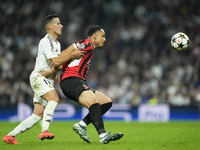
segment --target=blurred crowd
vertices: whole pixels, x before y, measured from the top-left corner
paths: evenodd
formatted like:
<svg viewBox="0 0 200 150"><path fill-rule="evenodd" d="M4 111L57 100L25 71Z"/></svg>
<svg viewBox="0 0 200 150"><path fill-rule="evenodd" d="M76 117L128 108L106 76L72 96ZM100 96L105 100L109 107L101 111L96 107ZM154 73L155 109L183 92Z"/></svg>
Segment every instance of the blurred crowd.
<svg viewBox="0 0 200 150"><path fill-rule="evenodd" d="M144 103L154 104L163 103L167 103L173 106L198 106L200 102L200 8L200 0L169 0L171 1L161 0L157 1L153 0L91 0L84 1L74 0L36 0L32 1L28 0L0 0L0 102L0 106L13 106L20 102L24 102L32 106L33 91L30 86L29 80L29 76L34 66L38 42L46 33L42 23L43 18L47 15L55 13L59 15L63 28L62 34L59 38L63 50L73 43L81 39L86 38L86 32L89 26L96 24L101 25L104 29L106 33L106 42L103 49L95 49L94 55L88 75L87 81L90 86L102 92L111 98L115 103L130 104L134 106ZM185 51L177 51L171 47L170 42L172 35L178 32L183 32L187 34L190 39L190 45ZM60 97L61 102L68 102L68 100L62 93L59 86L59 74L55 85Z"/></svg>

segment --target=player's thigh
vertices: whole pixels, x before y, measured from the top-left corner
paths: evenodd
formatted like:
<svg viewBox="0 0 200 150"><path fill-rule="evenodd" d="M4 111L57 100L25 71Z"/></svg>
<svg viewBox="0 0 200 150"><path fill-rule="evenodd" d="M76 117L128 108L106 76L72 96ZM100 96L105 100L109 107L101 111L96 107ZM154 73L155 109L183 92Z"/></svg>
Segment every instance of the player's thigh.
<svg viewBox="0 0 200 150"><path fill-rule="evenodd" d="M98 103L97 99L94 94L91 90L85 90L87 91L83 91L79 97L79 104L80 104L85 107L88 108L90 108L91 105L95 103Z"/></svg>
<svg viewBox="0 0 200 150"><path fill-rule="evenodd" d="M95 97L96 97L100 105L111 102L113 101L108 97L102 93L98 91L95 92Z"/></svg>
<svg viewBox="0 0 200 150"><path fill-rule="evenodd" d="M42 118L43 117L43 113L45 108L46 107L41 104L35 102L34 105L33 115L34 114L40 116Z"/></svg>
<svg viewBox="0 0 200 150"><path fill-rule="evenodd" d="M43 95L41 97L47 101L54 101L59 102L59 97L55 89L54 89L50 91L49 91Z"/></svg>

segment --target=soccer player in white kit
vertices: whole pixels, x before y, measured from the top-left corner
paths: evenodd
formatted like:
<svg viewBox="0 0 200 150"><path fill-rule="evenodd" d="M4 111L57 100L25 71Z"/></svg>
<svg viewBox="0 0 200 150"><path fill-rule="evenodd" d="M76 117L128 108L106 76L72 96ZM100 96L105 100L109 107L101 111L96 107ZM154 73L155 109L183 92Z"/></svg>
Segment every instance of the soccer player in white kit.
<svg viewBox="0 0 200 150"><path fill-rule="evenodd" d="M34 92L34 96L33 100L34 106L33 114L29 117L23 121L13 130L9 133L4 136L3 140L10 144L19 144L16 139L15 136L31 128L43 118L42 125L42 131L38 137L41 140L47 139L51 139L55 137L53 134L49 133L49 127L53 117L54 111L59 101L58 95L54 87L54 83L57 70L61 69L63 63L64 63L75 57L80 57L84 55L84 53L78 49L72 50L65 49L61 54L61 46L57 39L59 35L61 35L63 27L57 15L53 14L45 17L44 20L44 26L47 32L44 38L41 39L38 46L38 54L37 52L35 67L33 71L30 76L30 83L32 88ZM48 77L42 76L40 73L44 70L48 72Z"/></svg>

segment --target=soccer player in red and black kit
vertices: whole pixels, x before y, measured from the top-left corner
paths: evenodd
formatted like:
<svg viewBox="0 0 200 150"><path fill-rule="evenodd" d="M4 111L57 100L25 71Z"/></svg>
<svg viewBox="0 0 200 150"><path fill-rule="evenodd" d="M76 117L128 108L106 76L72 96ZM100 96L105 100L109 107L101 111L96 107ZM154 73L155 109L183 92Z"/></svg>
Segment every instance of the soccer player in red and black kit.
<svg viewBox="0 0 200 150"><path fill-rule="evenodd" d="M89 109L89 113L78 123L77 123L72 127L74 131L78 133L83 140L89 143L91 143L90 139L86 132L86 126L92 122L96 129L99 135L101 145L102 144L106 144L112 141L119 140L123 135L122 133L118 133L110 135L106 133L104 126L102 115L108 111L112 105L112 100L100 92L93 89L88 86L86 82L86 76L88 72L91 61L93 57L93 53L95 48L102 48L106 40L105 37L105 33L101 26L97 25L92 25L89 29L87 33L87 39L81 40L75 43L70 46L71 48L76 49L77 47L81 47L81 51L87 51L84 56L80 58L72 59L64 64L62 70L60 86L65 96L77 102L81 105Z"/></svg>

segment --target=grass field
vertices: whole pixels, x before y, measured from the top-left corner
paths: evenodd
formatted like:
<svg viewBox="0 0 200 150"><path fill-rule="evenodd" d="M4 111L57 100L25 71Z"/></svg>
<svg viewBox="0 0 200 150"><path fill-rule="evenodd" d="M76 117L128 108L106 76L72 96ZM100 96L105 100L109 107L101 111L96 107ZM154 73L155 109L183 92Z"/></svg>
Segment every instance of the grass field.
<svg viewBox="0 0 200 150"><path fill-rule="evenodd" d="M5 134L12 130L19 123L0 122L0 135L1 139L0 146L0 150L67 150L65 149L74 150L137 150L196 150L200 149L200 122L179 122L157 123L148 123L132 122L128 123L122 122L111 122L105 121L105 125L107 132L112 131L112 133L120 132L124 133L124 137L120 140L111 142L108 144L100 144L98 136L96 131L92 125L88 125L87 132L92 142L91 144L84 142L72 129L72 125L76 122L57 122L53 121L50 127L50 132L56 135L53 140L47 140L41 141L37 138L40 132L41 128L40 124L35 125L33 128L17 136L17 139L20 145L11 145L3 142L3 138Z"/></svg>

